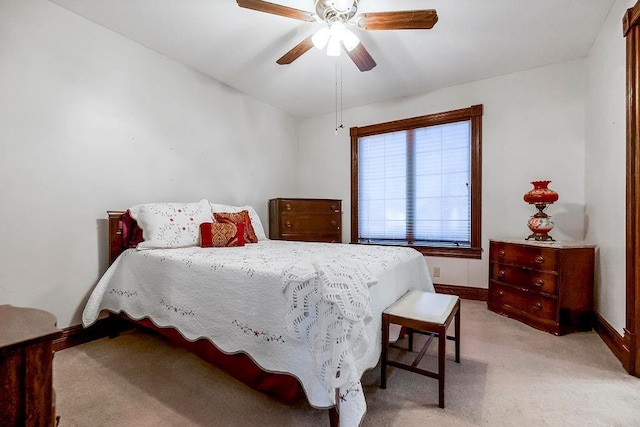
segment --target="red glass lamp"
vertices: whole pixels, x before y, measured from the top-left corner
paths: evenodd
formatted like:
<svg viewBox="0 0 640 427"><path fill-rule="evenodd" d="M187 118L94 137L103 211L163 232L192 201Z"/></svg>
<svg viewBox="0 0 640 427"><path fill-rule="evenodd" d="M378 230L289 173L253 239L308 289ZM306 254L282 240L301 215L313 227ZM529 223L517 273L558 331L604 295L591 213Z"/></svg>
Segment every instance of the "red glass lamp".
<svg viewBox="0 0 640 427"><path fill-rule="evenodd" d="M525 240L533 238L537 241L542 241L555 240L547 234L553 229L554 225L549 216L544 211L548 206L558 200L559 196L558 193L548 188L548 184L552 181L534 181L530 183L535 187L524 195L524 202L535 205L538 210L528 221L528 226L532 233Z"/></svg>

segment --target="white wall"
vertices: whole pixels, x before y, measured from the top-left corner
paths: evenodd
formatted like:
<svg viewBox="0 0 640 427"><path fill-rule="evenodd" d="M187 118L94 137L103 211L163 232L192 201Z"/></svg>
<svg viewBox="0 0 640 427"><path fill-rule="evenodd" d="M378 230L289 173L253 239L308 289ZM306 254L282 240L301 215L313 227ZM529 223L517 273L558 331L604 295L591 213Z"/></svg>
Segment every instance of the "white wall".
<svg viewBox="0 0 640 427"><path fill-rule="evenodd" d="M57 315L60 328L80 323L80 314L89 292L106 267L106 210L127 208L133 204L152 201L195 201L203 197L222 203L254 204L267 226L267 198L297 192L297 124L291 116L255 100L44 0L0 0L0 183L2 208L0 212L0 302L45 309Z"/></svg>
<svg viewBox="0 0 640 427"><path fill-rule="evenodd" d="M596 266L596 310L622 335L625 324L625 279L625 201L626 163L625 60L626 54L621 22L626 10L634 5L635 0L617 0L591 49L587 61L589 76L586 131L586 166L585 185L588 223L587 238L598 243L599 248Z"/></svg>
<svg viewBox="0 0 640 427"><path fill-rule="evenodd" d="M498 77L397 100L344 111L345 130L335 136L335 115L331 114L302 121L300 128L300 193L306 196L340 198L344 200L344 240L350 240L350 154L349 127L360 126L484 104L483 139L482 245L485 252L481 261L450 258L428 258L428 265L441 267L441 277L433 279L438 283L486 288L488 275L488 238L523 238L531 234L525 223L536 210L523 202L523 194L532 188L531 180L551 179L550 187L560 194L559 202L548 208L548 213L553 216L556 226L551 235L560 240L582 240L585 234L584 168L585 160L585 94L587 86L585 61L579 60Z"/></svg>

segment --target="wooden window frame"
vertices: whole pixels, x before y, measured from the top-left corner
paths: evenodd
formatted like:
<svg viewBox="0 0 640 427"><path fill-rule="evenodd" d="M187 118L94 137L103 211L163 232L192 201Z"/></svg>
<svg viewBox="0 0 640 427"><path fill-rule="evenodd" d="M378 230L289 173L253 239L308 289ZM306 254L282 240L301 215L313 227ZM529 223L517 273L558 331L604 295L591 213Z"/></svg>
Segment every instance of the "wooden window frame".
<svg viewBox="0 0 640 427"><path fill-rule="evenodd" d="M439 246L411 246L425 255L430 256L468 258L480 259L482 254L481 239L481 201L482 175L481 171L482 125L483 105L476 105L466 108L366 126L350 128L351 146L351 243L358 244L367 244L358 242L358 139L362 137L399 131L404 131L431 126L453 123L463 121L471 121L471 145L470 149L471 159L471 246L466 248Z"/></svg>

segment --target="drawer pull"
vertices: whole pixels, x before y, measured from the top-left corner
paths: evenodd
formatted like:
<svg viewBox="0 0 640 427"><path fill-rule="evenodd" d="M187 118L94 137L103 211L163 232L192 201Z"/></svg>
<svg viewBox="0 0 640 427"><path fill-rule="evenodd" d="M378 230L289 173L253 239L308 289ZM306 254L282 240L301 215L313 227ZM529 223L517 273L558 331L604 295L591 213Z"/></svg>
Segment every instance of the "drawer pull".
<svg viewBox="0 0 640 427"><path fill-rule="evenodd" d="M334 211L338 211L338 206L334 204L331 204L330 207L330 209Z"/></svg>
<svg viewBox="0 0 640 427"><path fill-rule="evenodd" d="M545 258L543 256L539 255L537 255L534 259L535 262L539 264L542 264L545 260Z"/></svg>
<svg viewBox="0 0 640 427"><path fill-rule="evenodd" d="M498 290L498 295L499 297L503 297L504 296L504 292L500 290L499 292Z"/></svg>
<svg viewBox="0 0 640 427"><path fill-rule="evenodd" d="M538 287L542 287L544 284L544 280L540 279L537 279L534 283L534 285Z"/></svg>
<svg viewBox="0 0 640 427"><path fill-rule="evenodd" d="M537 302L536 303L532 305L533 309L538 310L542 310L543 307L541 303Z"/></svg>
<svg viewBox="0 0 640 427"><path fill-rule="evenodd" d="M504 278L506 274L504 270L500 270L497 275L500 279Z"/></svg>
<svg viewBox="0 0 640 427"><path fill-rule="evenodd" d="M334 220L333 219L330 223L332 227L336 227L337 225L337 221Z"/></svg>
<svg viewBox="0 0 640 427"><path fill-rule="evenodd" d="M291 205L288 203L286 204L285 205L285 209L288 211L292 210L291 209Z"/></svg>
<svg viewBox="0 0 640 427"><path fill-rule="evenodd" d="M501 258L505 256L505 251L503 250L499 250L497 254L499 258L500 256Z"/></svg>
<svg viewBox="0 0 640 427"><path fill-rule="evenodd" d="M292 223L289 221L288 220L285 224L287 228L291 228L292 227Z"/></svg>

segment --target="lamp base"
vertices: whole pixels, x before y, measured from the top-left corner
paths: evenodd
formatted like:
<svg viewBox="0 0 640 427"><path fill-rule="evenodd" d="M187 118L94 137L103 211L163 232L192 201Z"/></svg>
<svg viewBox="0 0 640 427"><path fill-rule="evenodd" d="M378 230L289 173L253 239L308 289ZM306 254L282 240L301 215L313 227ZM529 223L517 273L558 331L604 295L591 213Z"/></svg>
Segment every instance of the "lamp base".
<svg viewBox="0 0 640 427"><path fill-rule="evenodd" d="M553 241L554 239L547 234L554 228L554 224L551 220L551 217L547 215L544 211L547 205L545 204L536 204L537 212L528 220L528 227L532 233L526 240L533 239L537 241Z"/></svg>
<svg viewBox="0 0 640 427"><path fill-rule="evenodd" d="M554 239L546 233L534 233L530 235L524 240L526 240L533 239L537 241L555 241L555 239Z"/></svg>

